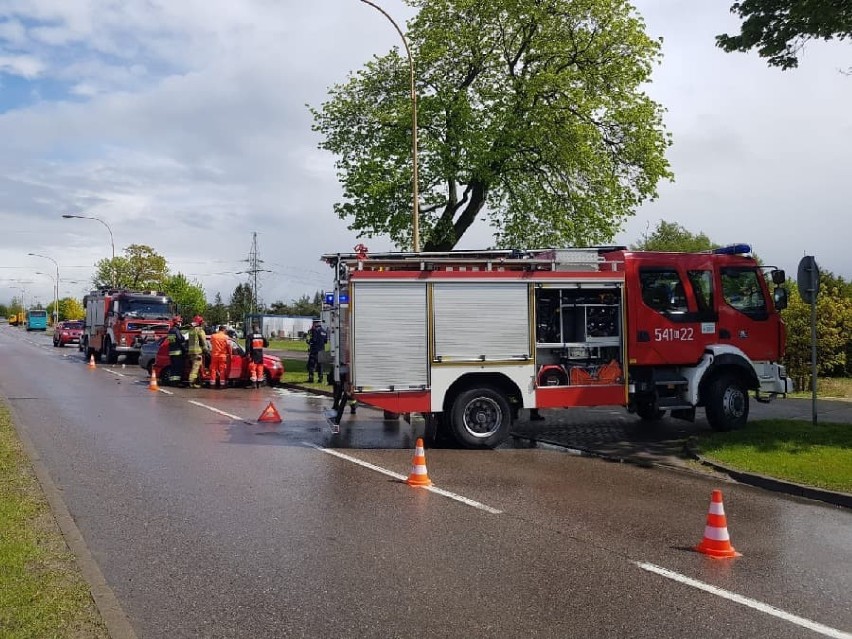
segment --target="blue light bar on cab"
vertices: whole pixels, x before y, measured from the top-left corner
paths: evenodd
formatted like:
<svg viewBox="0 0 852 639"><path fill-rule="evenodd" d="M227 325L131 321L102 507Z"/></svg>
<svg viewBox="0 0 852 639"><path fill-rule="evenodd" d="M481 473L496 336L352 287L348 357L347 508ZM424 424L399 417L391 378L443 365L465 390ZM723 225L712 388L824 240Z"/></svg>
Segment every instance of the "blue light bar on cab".
<svg viewBox="0 0 852 639"><path fill-rule="evenodd" d="M324 302L326 305L333 306L335 303L335 296L333 292L331 293L325 293L324 298ZM339 303L342 305L348 305L349 301L348 293L341 293L339 296Z"/></svg>
<svg viewBox="0 0 852 639"><path fill-rule="evenodd" d="M751 246L747 244L742 243L740 244L734 244L727 246L713 249L714 254L732 255L747 254L752 252Z"/></svg>

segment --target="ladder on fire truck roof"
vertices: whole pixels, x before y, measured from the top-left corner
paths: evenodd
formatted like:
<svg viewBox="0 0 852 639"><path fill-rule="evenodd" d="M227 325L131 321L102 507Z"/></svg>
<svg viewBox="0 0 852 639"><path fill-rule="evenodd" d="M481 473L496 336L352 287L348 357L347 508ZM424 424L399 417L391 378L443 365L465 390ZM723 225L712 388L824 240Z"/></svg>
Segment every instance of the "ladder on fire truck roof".
<svg viewBox="0 0 852 639"><path fill-rule="evenodd" d="M401 252L369 253L365 250L358 253L325 254L320 258L330 265L343 264L352 270L419 271L453 270L509 271L520 270L561 271L599 271L604 263L611 264L615 270L615 263L606 261L602 254L625 249L621 245L583 248L516 250L465 250L445 252Z"/></svg>

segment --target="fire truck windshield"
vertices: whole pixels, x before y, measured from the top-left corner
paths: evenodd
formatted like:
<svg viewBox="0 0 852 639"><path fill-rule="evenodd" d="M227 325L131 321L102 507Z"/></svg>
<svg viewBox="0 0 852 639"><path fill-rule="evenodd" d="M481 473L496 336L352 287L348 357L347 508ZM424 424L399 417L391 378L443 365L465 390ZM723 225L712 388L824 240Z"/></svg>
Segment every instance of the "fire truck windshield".
<svg viewBox="0 0 852 639"><path fill-rule="evenodd" d="M127 298L120 301L118 310L120 314L130 317L140 318L163 319L167 319L171 317L172 313L171 305L166 298Z"/></svg>

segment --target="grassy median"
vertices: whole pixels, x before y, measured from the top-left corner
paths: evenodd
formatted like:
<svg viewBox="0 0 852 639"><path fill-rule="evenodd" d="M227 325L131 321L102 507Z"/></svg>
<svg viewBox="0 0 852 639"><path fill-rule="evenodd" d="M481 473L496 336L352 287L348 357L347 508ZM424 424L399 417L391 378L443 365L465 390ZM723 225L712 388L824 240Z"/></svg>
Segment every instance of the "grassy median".
<svg viewBox="0 0 852 639"><path fill-rule="evenodd" d="M66 545L11 423L10 415L6 406L0 403L0 636L5 639L90 638L107 638L108 634L91 597L88 586L82 578L75 560Z"/></svg>
<svg viewBox="0 0 852 639"><path fill-rule="evenodd" d="M325 383L325 379L320 383L308 383L307 362L303 360L291 359L282 359L282 363L285 369L285 373L282 381L285 383L291 383L299 385L309 389L331 391L332 387ZM324 370L323 378L327 377L329 367L325 365Z"/></svg>
<svg viewBox="0 0 852 639"><path fill-rule="evenodd" d="M852 492L852 424L818 423L815 427L810 421L777 419L749 422L744 429L725 433L709 433L699 437L699 451L704 457L730 467L810 486L848 493Z"/></svg>

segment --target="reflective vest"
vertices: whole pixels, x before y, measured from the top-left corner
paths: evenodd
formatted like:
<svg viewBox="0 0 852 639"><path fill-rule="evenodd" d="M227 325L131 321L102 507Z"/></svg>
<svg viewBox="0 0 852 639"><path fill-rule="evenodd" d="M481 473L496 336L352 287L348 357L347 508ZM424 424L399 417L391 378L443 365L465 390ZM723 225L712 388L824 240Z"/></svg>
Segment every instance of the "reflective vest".
<svg viewBox="0 0 852 639"><path fill-rule="evenodd" d="M183 354L183 351L186 345L186 340L180 330L180 326L174 326L168 331L167 338L169 346L169 356L179 356Z"/></svg>
<svg viewBox="0 0 852 639"><path fill-rule="evenodd" d="M251 333L247 339L247 349L252 360L257 363L262 363L263 359L263 348L268 345L268 343L264 336L260 333Z"/></svg>
<svg viewBox="0 0 852 639"><path fill-rule="evenodd" d="M206 339L206 335L201 327L194 327L190 329L188 340L188 353L194 355L198 355L208 351Z"/></svg>

